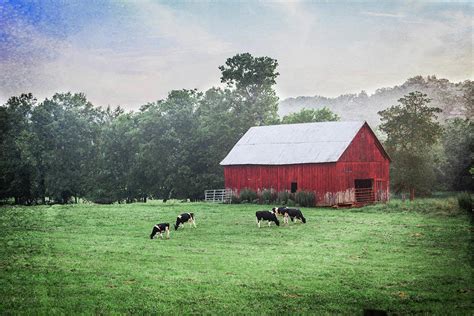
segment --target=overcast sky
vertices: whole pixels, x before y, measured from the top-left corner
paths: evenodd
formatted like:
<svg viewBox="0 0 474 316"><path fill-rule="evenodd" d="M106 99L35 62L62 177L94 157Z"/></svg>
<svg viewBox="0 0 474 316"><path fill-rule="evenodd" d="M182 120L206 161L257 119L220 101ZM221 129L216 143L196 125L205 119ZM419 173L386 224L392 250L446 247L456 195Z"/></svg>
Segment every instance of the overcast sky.
<svg viewBox="0 0 474 316"><path fill-rule="evenodd" d="M194 88L204 90L220 84L218 66L237 53L249 52L255 56L269 56L278 60L280 74L275 87L280 98L304 95L321 95L330 97L365 90L371 93L377 88L400 84L413 75L435 75L455 81L473 80L473 2L425 2L415 1L393 2L384 1L357 3L341 2L326 2L182 1L26 1L0 0L0 103L4 103L8 97L24 92L33 92L40 100L60 91L84 92L95 105L119 105L136 110L140 105L163 98L173 89Z"/></svg>

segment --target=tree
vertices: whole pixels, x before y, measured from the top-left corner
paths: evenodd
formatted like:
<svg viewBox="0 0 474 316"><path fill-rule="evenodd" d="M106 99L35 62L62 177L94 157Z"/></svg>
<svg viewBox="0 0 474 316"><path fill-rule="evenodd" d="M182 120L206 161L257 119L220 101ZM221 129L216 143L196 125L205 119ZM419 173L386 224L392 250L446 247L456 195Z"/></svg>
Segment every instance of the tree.
<svg viewBox="0 0 474 316"><path fill-rule="evenodd" d="M97 142L98 132L101 122L101 114L86 98L84 94L56 93L51 99L47 99L34 109L32 116L32 126L35 136L35 143L33 154L36 159L40 186L40 194L43 200L46 195L58 202L65 203L69 202L72 197L76 199L86 193L92 171L95 154L94 153Z"/></svg>
<svg viewBox="0 0 474 316"><path fill-rule="evenodd" d="M35 198L35 161L31 152L32 144L32 135L30 120L31 112L37 101L31 93L18 96L11 97L4 106L0 108L0 120L2 132L0 138L0 198L8 198L13 197L16 204L30 204L34 202Z"/></svg>
<svg viewBox="0 0 474 316"><path fill-rule="evenodd" d="M444 154L445 160L441 167L443 175L442 179L448 189L458 191L471 190L473 186L473 178L469 171L473 167L474 155L474 125L471 120L456 118L458 119L448 120L442 136L442 143L444 150Z"/></svg>
<svg viewBox="0 0 474 316"><path fill-rule="evenodd" d="M225 65L218 66L222 73L221 82L225 83L233 92L234 106L235 117L240 119L239 124L243 125L246 131L250 126L272 123L278 121L278 98L273 88L276 83L276 79L279 74L276 70L278 63L276 60L269 57L254 57L247 52L242 54L238 54L231 58L227 59Z"/></svg>
<svg viewBox="0 0 474 316"><path fill-rule="evenodd" d="M435 107L429 107L430 100L427 95L415 90L397 101L401 104L379 112L382 123L379 128L383 132L388 136L385 143L388 153L392 156L391 177L391 182L396 192L409 190L410 194L410 199L414 199L415 190L425 193L430 192L430 187L434 179L434 171L431 165L433 158L431 154L431 150L433 146L438 140L442 132L441 125L436 121L437 115L441 110Z"/></svg>
<svg viewBox="0 0 474 316"><path fill-rule="evenodd" d="M281 123L286 124L301 123L320 122L333 121L337 121L341 118L326 107L319 109L309 109L303 108L298 112L292 113L283 117Z"/></svg>
<svg viewBox="0 0 474 316"><path fill-rule="evenodd" d="M474 116L474 81L468 80L464 82L463 87L463 94L462 99L464 108L464 112L465 116L468 120L472 120Z"/></svg>
<svg viewBox="0 0 474 316"><path fill-rule="evenodd" d="M139 119L139 132L140 146L138 162L144 172L142 180L150 195L167 199L172 196L183 198L195 196L197 191L202 191L201 187L196 187L196 157L197 153L204 150L205 144L199 143L198 138L196 111L202 94L194 90L176 90L169 93L167 99L158 101L143 107Z"/></svg>
<svg viewBox="0 0 474 316"><path fill-rule="evenodd" d="M117 201L119 202L124 201L130 203L138 199L144 199L145 195L143 191L142 180L140 178L138 162L139 148L139 138L138 121L137 116L132 113L121 113L120 115L116 115L109 116L107 121L102 126L99 139L97 143L98 150L94 170L96 171L91 175L94 185L89 187L87 198L95 202L108 204ZM119 108L114 112L120 112Z"/></svg>
<svg viewBox="0 0 474 316"><path fill-rule="evenodd" d="M194 167L196 171L196 180L200 188L200 197L203 193L203 189L220 188L224 186L223 175L223 169L219 164L246 130L243 130L239 123L238 119L234 113L234 99L232 98L233 92L227 89L212 88L205 92L200 102L196 113L199 123L198 132L195 139L200 149L195 152Z"/></svg>

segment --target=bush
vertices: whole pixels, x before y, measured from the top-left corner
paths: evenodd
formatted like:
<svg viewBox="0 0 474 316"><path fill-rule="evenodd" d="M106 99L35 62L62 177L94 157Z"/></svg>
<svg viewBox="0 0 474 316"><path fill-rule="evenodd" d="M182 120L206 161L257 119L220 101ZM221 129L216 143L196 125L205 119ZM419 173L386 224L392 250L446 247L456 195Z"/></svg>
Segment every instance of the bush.
<svg viewBox="0 0 474 316"><path fill-rule="evenodd" d="M290 200L291 194L287 191L282 191L278 193L278 197L277 199L278 203L282 205L287 205L288 203L289 198Z"/></svg>
<svg viewBox="0 0 474 316"><path fill-rule="evenodd" d="M295 196L295 199L296 203L303 207L313 207L315 204L316 196L315 198L315 193L311 191L298 191Z"/></svg>
<svg viewBox="0 0 474 316"><path fill-rule="evenodd" d="M287 206L292 207L296 206L296 205L295 201L290 198L289 198L287 202Z"/></svg>
<svg viewBox="0 0 474 316"><path fill-rule="evenodd" d="M469 192L463 192L457 195L458 204L461 209L466 211L471 212L473 211L472 204L472 198Z"/></svg>
<svg viewBox="0 0 474 316"><path fill-rule="evenodd" d="M232 195L231 200L231 204L240 204L241 202L241 201L240 197L236 195Z"/></svg>
<svg viewBox="0 0 474 316"><path fill-rule="evenodd" d="M87 196L86 197L87 200L97 204L112 204L118 200L115 196L108 191L101 189L96 189Z"/></svg>
<svg viewBox="0 0 474 316"><path fill-rule="evenodd" d="M277 195L276 191L272 189L264 189L261 194L261 198L263 203L265 204L269 204L274 203L277 199L278 196Z"/></svg>
<svg viewBox="0 0 474 316"><path fill-rule="evenodd" d="M252 203L256 200L257 200L257 194L254 190L246 188L240 191L240 198L241 202L245 202Z"/></svg>

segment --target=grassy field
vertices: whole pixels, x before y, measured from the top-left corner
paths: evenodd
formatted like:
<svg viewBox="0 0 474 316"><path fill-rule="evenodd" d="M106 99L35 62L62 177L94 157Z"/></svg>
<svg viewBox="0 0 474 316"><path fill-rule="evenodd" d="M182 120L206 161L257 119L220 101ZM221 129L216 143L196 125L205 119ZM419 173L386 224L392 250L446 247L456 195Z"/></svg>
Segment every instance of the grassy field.
<svg viewBox="0 0 474 316"><path fill-rule="evenodd" d="M256 228L254 211L270 207L254 205L214 205L198 203L157 203L100 206L84 204L62 206L0 207L0 241L2 248L0 256L0 313L52 314L86 313L255 314L361 314L364 309L382 309L389 313L474 314L473 304L472 227L467 216L458 212L455 200L428 200L415 203L392 202L385 205L354 209L302 209L308 223ZM174 222L177 214L192 210L196 215L197 229L186 228L171 232L171 240L149 239L152 226L159 222Z"/></svg>

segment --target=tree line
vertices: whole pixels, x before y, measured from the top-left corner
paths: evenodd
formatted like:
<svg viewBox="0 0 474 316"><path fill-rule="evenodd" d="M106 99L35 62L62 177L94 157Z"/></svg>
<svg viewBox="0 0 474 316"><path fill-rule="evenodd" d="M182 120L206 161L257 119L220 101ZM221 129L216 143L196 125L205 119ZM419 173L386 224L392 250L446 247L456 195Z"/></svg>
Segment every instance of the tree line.
<svg viewBox="0 0 474 316"><path fill-rule="evenodd" d="M12 97L0 108L0 200L13 200L18 204L77 202L79 198L101 203L145 201L149 198L189 198L193 200L202 198L204 189L224 187L223 170L219 163L250 126L339 120L339 117L326 108L318 110L304 110L281 118L277 115L278 101L274 88L278 74L276 60L268 57L255 57L245 53L233 56L219 67L224 88L213 87L206 91L188 90L172 90L165 99L143 105L137 112L126 112L120 107L104 109L93 105L82 93L57 93L40 103L31 93ZM466 171L472 164L472 124L470 120L460 120L445 129L440 127L428 152L438 158L429 161L437 168L444 169L444 173L437 173L439 183L444 182L444 189L462 189L472 183L472 177L466 180ZM402 140L389 136L387 142L389 153L395 153ZM393 154L393 166L403 160ZM399 174L403 168L396 167L392 171ZM397 189L404 190L410 186L398 185ZM442 148L432 154L434 146ZM383 131L390 135L392 131L388 128ZM466 152L471 159L465 159Z"/></svg>

